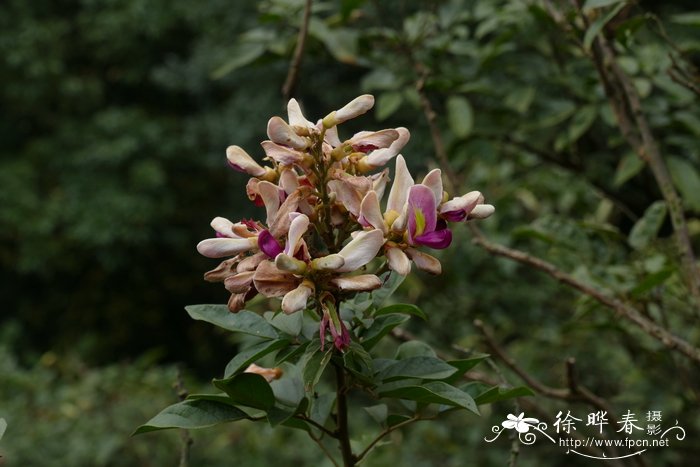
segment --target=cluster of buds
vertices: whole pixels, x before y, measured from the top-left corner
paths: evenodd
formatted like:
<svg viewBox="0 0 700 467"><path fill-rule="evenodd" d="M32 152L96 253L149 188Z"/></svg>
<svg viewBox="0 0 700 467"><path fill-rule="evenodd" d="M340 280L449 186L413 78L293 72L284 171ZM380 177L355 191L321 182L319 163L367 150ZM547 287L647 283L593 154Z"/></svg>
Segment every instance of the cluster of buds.
<svg viewBox="0 0 700 467"><path fill-rule="evenodd" d="M246 188L249 199L266 210L266 222L243 220L235 223L219 216L211 222L217 236L198 243L197 249L202 255L212 258L227 258L215 269L205 274L205 280L222 282L231 294L227 307L236 313L256 294L282 298L282 311L291 314L313 306L321 321L320 335L323 343L327 330L331 333L334 345L341 351L349 345L350 335L337 310L338 298L382 287L377 272L385 268L402 275L409 274L412 262L419 269L435 274L441 273L441 263L421 248L444 249L450 245L453 235L447 224L488 217L495 207L485 203L482 194L476 190L452 199L444 192L440 169L431 170L419 184L414 181L400 152L408 142L411 133L405 128L363 131L341 142L336 126L369 111L375 102L372 95L362 95L314 124L305 118L296 99L288 102L288 123L279 117L271 117L267 127L268 140L261 143L268 166L262 166L240 147L231 145L226 151L229 167L252 176ZM393 159L395 163L394 178L384 209L381 202L389 180L389 169L383 167ZM368 263L378 256L386 261L373 273L369 272Z"/></svg>

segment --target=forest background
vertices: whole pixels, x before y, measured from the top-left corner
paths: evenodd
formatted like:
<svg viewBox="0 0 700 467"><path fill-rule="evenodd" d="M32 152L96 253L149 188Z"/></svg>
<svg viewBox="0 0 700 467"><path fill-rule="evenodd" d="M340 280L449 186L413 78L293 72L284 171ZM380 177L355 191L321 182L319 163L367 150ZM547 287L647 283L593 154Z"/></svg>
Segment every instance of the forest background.
<svg viewBox="0 0 700 467"><path fill-rule="evenodd" d="M666 426L678 420L688 437L618 465L690 465L699 454L698 371L700 281L693 251L700 249L700 11L692 0L666 2L598 0L559 2L514 0L386 1L354 0L267 0L254 2L162 0L4 1L0 6L0 192L0 415L8 424L0 445L0 465L174 465L181 441L174 431L129 438L130 432L176 398L175 381L194 392L231 359L239 342L186 316L185 304L226 302L226 292L201 278L214 265L195 251L196 242L211 235L208 223L216 214L235 219L256 216L258 210L243 197L246 178L226 168L224 148L236 143L255 155L269 116L282 114L288 97L297 97L307 116L319 116L364 92L376 95L377 104L364 126L410 128L413 137L403 153L414 173L441 167L455 194L477 186L497 213L475 230L456 228L454 246L442 258L443 276L413 275L400 287L397 300L418 304L429 316L427 323L410 321L395 338L425 340L453 355L484 351L493 357L469 376L493 384L530 386L537 395L518 401L520 411L551 423L560 410L578 416L604 408L618 418L627 412L662 411ZM516 407L507 402L486 407L481 416L452 414L439 423L415 425L376 450L367 465L553 465L591 465L545 443L518 447L505 438L491 445L483 440ZM322 455L298 433L265 429L243 422L193 433L192 465L323 465ZM369 416L355 422L372 430Z"/></svg>

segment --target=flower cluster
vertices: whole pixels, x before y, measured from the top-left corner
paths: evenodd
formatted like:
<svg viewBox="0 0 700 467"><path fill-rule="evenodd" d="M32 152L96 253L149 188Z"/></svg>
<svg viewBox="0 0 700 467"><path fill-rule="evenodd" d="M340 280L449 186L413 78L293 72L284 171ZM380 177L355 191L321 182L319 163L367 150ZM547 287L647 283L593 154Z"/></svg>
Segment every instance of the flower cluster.
<svg viewBox="0 0 700 467"><path fill-rule="evenodd" d="M488 217L494 210L477 190L451 200L443 188L440 169L431 170L419 184L414 181L400 152L408 142L411 133L404 128L360 132L342 142L337 130L339 124L367 112L375 103L372 95L362 95L314 124L305 118L296 99L288 102L288 121L272 116L267 125L268 140L261 142L268 165L260 165L239 146L230 146L226 151L229 167L252 176L246 188L249 199L266 210L266 221L241 220L235 223L219 216L210 223L217 236L198 243L197 249L203 256L226 259L215 269L205 274L205 280L222 282L231 294L228 307L234 313L258 293L268 297L282 297L282 309L286 314L303 310L313 303L321 320L321 341L330 331L335 346L341 350L349 345L350 335L337 310L337 297L381 287L382 283L376 272L368 272L368 263L379 256L385 259L383 267L407 276L413 263L418 268L438 275L441 271L440 262L421 248L443 249L451 245L452 233L447 224ZM384 209L381 202L389 181L389 169L383 167L393 159L395 163L394 177Z"/></svg>

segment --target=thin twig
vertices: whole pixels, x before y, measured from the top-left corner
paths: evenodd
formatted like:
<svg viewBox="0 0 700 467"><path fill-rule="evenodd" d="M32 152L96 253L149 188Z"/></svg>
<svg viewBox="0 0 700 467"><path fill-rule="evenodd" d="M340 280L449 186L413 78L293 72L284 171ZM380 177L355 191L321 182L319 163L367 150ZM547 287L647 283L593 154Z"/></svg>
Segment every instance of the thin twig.
<svg viewBox="0 0 700 467"><path fill-rule="evenodd" d="M322 442L322 436L320 437L316 437L311 431L307 431L307 433L312 440L319 446L326 456L332 463L335 467L339 467L339 465L332 455L328 450L324 444Z"/></svg>
<svg viewBox="0 0 700 467"><path fill-rule="evenodd" d="M293 418L296 418L310 424L318 429L323 433L333 438L337 438L337 434L328 429L324 426L303 414L298 414Z"/></svg>
<svg viewBox="0 0 700 467"><path fill-rule="evenodd" d="M341 365L335 363L336 377L336 438L339 442L342 455L343 461L345 467L350 467L354 466L356 462L356 458L352 452L350 441L350 437L348 425L348 415L346 391L345 370Z"/></svg>
<svg viewBox="0 0 700 467"><path fill-rule="evenodd" d="M359 454L356 457L358 463L366 456L379 441L392 432L398 429L418 421L434 419L436 417L421 417L416 415L416 416L410 418L401 422L386 428Z"/></svg>
<svg viewBox="0 0 700 467"><path fill-rule="evenodd" d="M636 309L616 298L608 295L576 279L571 275L560 270L552 264L527 253L497 244L493 243L486 239L476 227L471 225L474 236L473 242L493 254L504 257L531 266L544 272L561 282L591 297L600 303L613 310L619 315L638 326L644 332L657 340L670 350L677 351L700 364L700 350L696 347L645 317Z"/></svg>
<svg viewBox="0 0 700 467"><path fill-rule="evenodd" d="M312 5L312 0L306 0L302 21L297 38L296 45L292 61L290 64L287 76L282 89L282 93L286 101L290 99L296 86L300 68L303 57L309 27Z"/></svg>

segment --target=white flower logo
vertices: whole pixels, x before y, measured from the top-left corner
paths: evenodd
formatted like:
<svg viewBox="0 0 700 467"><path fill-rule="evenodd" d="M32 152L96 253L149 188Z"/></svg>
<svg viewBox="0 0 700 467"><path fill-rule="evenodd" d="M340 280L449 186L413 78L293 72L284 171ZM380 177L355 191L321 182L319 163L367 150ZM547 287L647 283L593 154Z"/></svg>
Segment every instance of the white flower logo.
<svg viewBox="0 0 700 467"><path fill-rule="evenodd" d="M532 425L534 428L539 422L539 420L534 418L524 418L524 412L517 416L510 414L507 415L507 420L502 422L502 426L507 429L514 429L520 433L527 433Z"/></svg>

